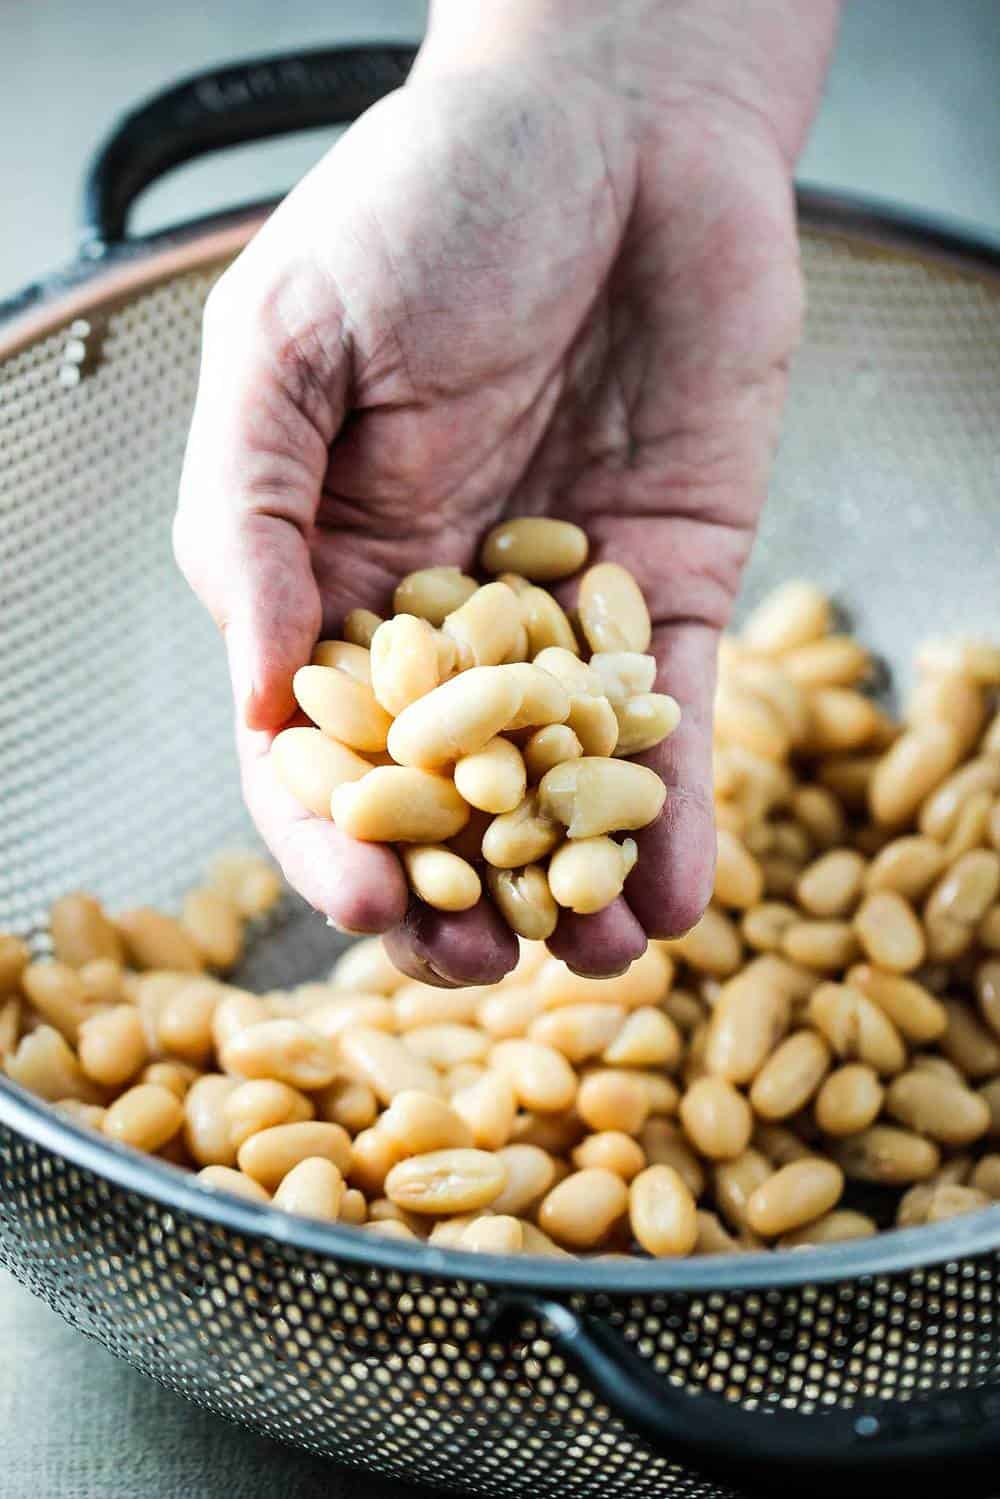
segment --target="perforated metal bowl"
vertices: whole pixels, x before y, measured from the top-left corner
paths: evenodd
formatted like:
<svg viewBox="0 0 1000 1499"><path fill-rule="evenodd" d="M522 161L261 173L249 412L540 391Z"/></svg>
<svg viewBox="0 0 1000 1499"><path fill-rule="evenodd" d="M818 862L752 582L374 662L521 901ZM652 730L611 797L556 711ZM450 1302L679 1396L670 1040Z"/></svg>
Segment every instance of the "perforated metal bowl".
<svg viewBox="0 0 1000 1499"><path fill-rule="evenodd" d="M510 1261L386 1242L205 1194L181 1173L85 1134L9 1084L0 1082L0 1261L78 1327L179 1393L251 1428L339 1460L476 1493L510 1496L725 1495L796 1481L816 1492L881 1492L888 1478L964 1470L962 1493L990 1492L1000 1440L1000 1211L807 1253L671 1263ZM215 275L250 237L262 214L252 209L141 242L121 240L130 197L162 168L212 145L351 115L403 77L406 53L363 51L259 63L184 85L131 118L105 151L89 184L87 258L5 308L0 334L0 926L40 934L50 898L72 886L92 886L111 904L174 901L214 850L250 838L236 787L226 677L216 636L178 578L170 557L169 523L195 383L201 307ZM809 310L770 507L747 586L748 597L791 573L829 582L874 648L902 664L914 638L931 631L997 630L1000 337L999 256L961 239L807 195L801 207ZM322 920L295 906L250 955L246 980L264 985L299 980L328 966L334 945Z"/></svg>

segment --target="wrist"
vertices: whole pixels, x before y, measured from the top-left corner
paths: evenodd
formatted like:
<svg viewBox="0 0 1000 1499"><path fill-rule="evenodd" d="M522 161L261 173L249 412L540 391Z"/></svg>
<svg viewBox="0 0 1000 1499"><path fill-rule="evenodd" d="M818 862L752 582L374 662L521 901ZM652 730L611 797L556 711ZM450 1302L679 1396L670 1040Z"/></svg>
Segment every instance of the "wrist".
<svg viewBox="0 0 1000 1499"><path fill-rule="evenodd" d="M841 0L618 0L612 9L605 0L432 0L429 28L415 74L418 79L465 72L517 70L538 77L555 93L579 80L613 99L643 127L655 126L667 109L707 106L770 133L790 166L801 148L819 100L834 39Z"/></svg>

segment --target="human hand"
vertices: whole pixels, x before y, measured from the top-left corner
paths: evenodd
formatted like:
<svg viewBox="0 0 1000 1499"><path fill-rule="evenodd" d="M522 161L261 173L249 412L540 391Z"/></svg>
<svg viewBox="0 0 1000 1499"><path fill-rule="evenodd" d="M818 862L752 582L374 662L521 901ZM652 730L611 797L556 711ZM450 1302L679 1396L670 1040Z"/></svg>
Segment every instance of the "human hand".
<svg viewBox="0 0 1000 1499"><path fill-rule="evenodd" d="M302 809L275 781L265 751L295 710L290 678L354 606L384 612L400 575L433 562L472 567L481 535L505 513L549 513L577 521L592 539L592 557L619 561L636 574L651 609L658 684L682 703L682 727L647 757L669 787L662 817L639 835L639 861L622 899L594 917L564 913L549 946L583 973L619 972L653 936L671 936L696 921L711 892L714 840L711 792L711 710L718 631L726 624L764 494L801 304L791 173L822 75L836 5L724 0L627 0L608 18L598 0L564 0L519 0L468 7L440 4L410 82L366 114L288 197L214 289L206 309L203 360L174 536L180 565L226 635L245 797L288 880L319 910L350 931L388 931L395 959L430 982L492 982L514 963L516 942L488 901L458 916L410 904L403 872L391 848L357 843Z"/></svg>

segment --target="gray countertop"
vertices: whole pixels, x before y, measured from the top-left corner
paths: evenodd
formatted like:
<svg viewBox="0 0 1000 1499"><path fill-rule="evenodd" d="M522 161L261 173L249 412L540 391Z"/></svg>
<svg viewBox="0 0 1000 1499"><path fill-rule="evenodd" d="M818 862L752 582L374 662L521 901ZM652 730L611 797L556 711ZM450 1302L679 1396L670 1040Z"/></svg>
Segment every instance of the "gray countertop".
<svg viewBox="0 0 1000 1499"><path fill-rule="evenodd" d="M342 39L419 36L425 11L423 0L290 0L280 7L263 0L177 0L169 7L123 7L119 0L32 0L0 6L0 174L4 201L17 204L17 231L0 235L0 295L71 256L75 192L88 152L116 115L137 99L183 73L223 60ZM87 1341L0 1271L0 1499L313 1499L420 1499L421 1491L352 1472L294 1453L196 1410ZM801 175L809 181L894 199L1000 231L1000 123L995 103L1000 67L1000 26L995 0L879 0L878 5L856 0L847 9L840 49ZM142 226L189 216L217 205L275 193L315 160L327 140L313 131L303 140L275 143L249 157L245 150L184 170L153 191L139 218Z"/></svg>

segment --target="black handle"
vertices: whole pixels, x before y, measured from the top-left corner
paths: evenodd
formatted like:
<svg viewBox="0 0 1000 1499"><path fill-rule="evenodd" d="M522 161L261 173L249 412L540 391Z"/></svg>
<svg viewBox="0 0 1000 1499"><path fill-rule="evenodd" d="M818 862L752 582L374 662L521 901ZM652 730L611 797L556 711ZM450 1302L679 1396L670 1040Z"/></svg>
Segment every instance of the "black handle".
<svg viewBox="0 0 1000 1499"><path fill-rule="evenodd" d="M662 1454L741 1494L772 1498L780 1484L802 1484L787 1491L808 1493L812 1499L844 1499L846 1482L852 1499L884 1498L886 1481L908 1477L960 1479L962 1499L984 1499L998 1493L998 1459L1000 1455L1000 1390L972 1389L909 1403L869 1401L851 1410L835 1410L813 1415L784 1410L750 1411L718 1397L679 1390L655 1373L608 1323L546 1297L505 1297L496 1330L514 1334L525 1317L544 1323L547 1336L617 1414Z"/></svg>
<svg viewBox="0 0 1000 1499"><path fill-rule="evenodd" d="M197 74L156 95L124 117L96 153L85 177L82 210L82 249L91 257L125 238L129 208L140 192L169 169L214 150L317 126L347 123L404 82L416 53L412 45L346 47L311 51L248 61Z"/></svg>

